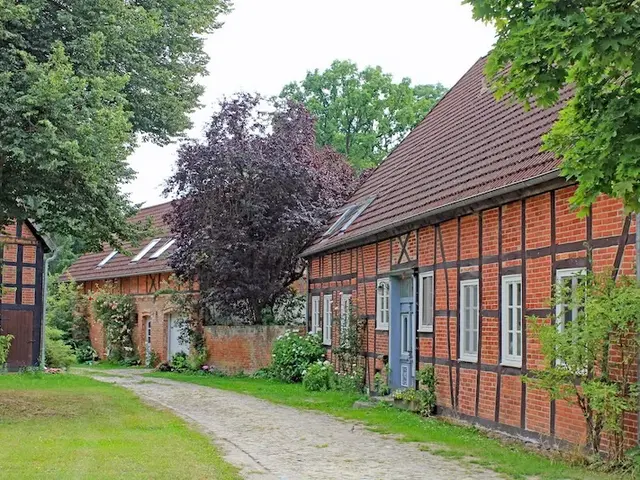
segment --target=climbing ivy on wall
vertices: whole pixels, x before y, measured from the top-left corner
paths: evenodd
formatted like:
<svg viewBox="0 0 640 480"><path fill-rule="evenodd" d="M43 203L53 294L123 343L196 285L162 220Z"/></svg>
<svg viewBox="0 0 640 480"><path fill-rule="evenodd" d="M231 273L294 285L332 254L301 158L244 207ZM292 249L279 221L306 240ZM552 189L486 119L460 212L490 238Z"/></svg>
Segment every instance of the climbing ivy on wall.
<svg viewBox="0 0 640 480"><path fill-rule="evenodd" d="M133 344L133 330L135 323L135 303L132 296L115 293L109 284L95 294L92 304L97 320L104 324L107 348L107 356L110 361L136 364L139 360Z"/></svg>

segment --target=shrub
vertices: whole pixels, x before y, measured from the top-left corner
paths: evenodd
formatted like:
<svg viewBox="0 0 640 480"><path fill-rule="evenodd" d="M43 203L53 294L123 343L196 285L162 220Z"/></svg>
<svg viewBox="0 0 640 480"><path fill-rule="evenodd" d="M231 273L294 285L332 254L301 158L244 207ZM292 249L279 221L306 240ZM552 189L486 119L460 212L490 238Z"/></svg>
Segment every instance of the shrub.
<svg viewBox="0 0 640 480"><path fill-rule="evenodd" d="M325 361L319 361L309 366L307 370L303 372L303 385L306 390L311 391L327 391L333 388L335 384L335 379L336 375L333 367L330 362L325 360Z"/></svg>
<svg viewBox="0 0 640 480"><path fill-rule="evenodd" d="M301 382L303 378L303 373L313 364L324 357L324 349L319 335L315 334L301 335L296 332L289 331L278 338L274 344L272 356L272 363L270 369L273 377L282 381L291 383L296 382Z"/></svg>
<svg viewBox="0 0 640 480"><path fill-rule="evenodd" d="M379 372L374 375L374 389L377 394L383 396L389 395L390 391L390 387L385 379L383 379L382 374Z"/></svg>
<svg viewBox="0 0 640 480"><path fill-rule="evenodd" d="M14 337L11 335L0 335L0 369L4 367L7 362L8 356L12 341Z"/></svg>
<svg viewBox="0 0 640 480"><path fill-rule="evenodd" d="M49 326L45 327L45 363L48 368L67 368L74 363L75 357L71 347L65 343L62 339L64 332Z"/></svg>
<svg viewBox="0 0 640 480"><path fill-rule="evenodd" d="M434 366L432 365L425 365L418 373L418 379L420 384L421 400L422 414L427 416L433 414L436 408L436 396L437 378Z"/></svg>
<svg viewBox="0 0 640 480"><path fill-rule="evenodd" d="M151 350L147 358L146 359L146 366L154 368L160 364L160 358L158 354L153 350Z"/></svg>
<svg viewBox="0 0 640 480"><path fill-rule="evenodd" d="M206 364L208 357L208 353L206 349L203 348L199 350L195 350L187 357L187 361L189 370L196 372L202 371L203 367L207 365Z"/></svg>
<svg viewBox="0 0 640 480"><path fill-rule="evenodd" d="M640 339L637 334L640 329L640 286L635 278L623 277L616 280L612 275L587 276L555 287L552 303L560 312L553 325L533 319L544 359L544 368L524 379L534 386L547 391L552 399L573 402L579 406L585 419L587 428L587 445L592 455L601 452L601 439L604 432L609 434L608 454L616 462L621 463L624 458L624 426L625 413L637 412L639 391L636 379L637 371L636 361L640 352ZM564 322L564 311L577 311L571 321ZM556 328L561 321L564 328Z"/></svg>
<svg viewBox="0 0 640 480"><path fill-rule="evenodd" d="M332 389L348 393L362 393L364 386L364 369L358 367L351 370L351 372L337 372L334 378L334 383Z"/></svg>
<svg viewBox="0 0 640 480"><path fill-rule="evenodd" d="M423 416L429 416L433 414L436 408L436 392L437 378L435 374L435 370L433 366L427 365L420 370L418 374L418 379L422 388L416 389L397 390L393 396L395 400L400 400L409 403L412 411L416 412Z"/></svg>
<svg viewBox="0 0 640 480"><path fill-rule="evenodd" d="M190 370L189 362L187 354L183 352L179 352L174 355L173 356L170 363L173 370L179 372L184 372Z"/></svg>
<svg viewBox="0 0 640 480"><path fill-rule="evenodd" d="M97 357L97 353L94 348L90 345L85 345L81 347L75 349L76 361L79 363L86 363L94 361Z"/></svg>
<svg viewBox="0 0 640 480"><path fill-rule="evenodd" d="M163 372L171 372L172 370L172 368L169 362L161 362L156 368L158 371Z"/></svg>

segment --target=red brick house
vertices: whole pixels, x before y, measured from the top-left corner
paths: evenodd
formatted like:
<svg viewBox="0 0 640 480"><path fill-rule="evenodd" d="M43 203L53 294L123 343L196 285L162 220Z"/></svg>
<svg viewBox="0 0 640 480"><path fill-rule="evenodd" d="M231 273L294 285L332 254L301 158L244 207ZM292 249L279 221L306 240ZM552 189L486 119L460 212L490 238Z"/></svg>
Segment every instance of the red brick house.
<svg viewBox="0 0 640 480"><path fill-rule="evenodd" d="M540 151L542 135L550 129L560 107L525 111L520 105L494 101L483 76L484 58L475 64L357 190L330 230L303 254L309 263L308 328L321 332L328 350L339 341L339 332L332 331L331 320L354 301L366 323L366 382L372 386L375 373L390 367L389 383L392 388L414 388L417 369L426 364L434 364L438 378L438 410L455 414L475 423L548 442L584 443L585 425L579 408L563 401L550 401L547 394L523 384L520 376L541 366L540 348L525 317L550 318L549 300L554 283L589 269L597 272L612 268L624 274L633 274L634 263L635 221L624 213L621 202L603 196L593 205L589 217L580 219L568 206L575 187L559 176L557 157ZM637 415L629 415L625 422L630 444L637 438Z"/></svg>
<svg viewBox="0 0 640 480"><path fill-rule="evenodd" d="M45 237L40 235L31 221L18 221L5 226L0 234L0 247L2 251L2 268L0 272L0 285L2 285L2 294L0 306L0 334L14 336L9 353L7 364L9 369L15 370L20 368L39 365L41 358L41 351L43 336L43 300L44 254L50 252L52 246Z"/></svg>
<svg viewBox="0 0 640 480"><path fill-rule="evenodd" d="M128 246L129 256L107 247L101 252L82 255L68 270L68 277L80 284L85 294L90 295L109 282L122 294L129 294L134 297L137 311L137 320L134 332L134 344L143 362L153 350L163 362L179 352L188 352L189 346L181 342L179 320L170 299L170 294L157 294L171 285L172 270L168 262L169 258L175 247L165 216L171 210L171 202L162 204L142 209L132 220L133 222L150 220L155 237L144 240L137 246ZM205 327L205 338L211 364L231 372L241 371L251 372L270 364L272 343L286 328L282 326L229 326L217 325ZM90 318L90 341L102 359L106 354L105 336L102 324ZM306 279L300 283L306 287Z"/></svg>

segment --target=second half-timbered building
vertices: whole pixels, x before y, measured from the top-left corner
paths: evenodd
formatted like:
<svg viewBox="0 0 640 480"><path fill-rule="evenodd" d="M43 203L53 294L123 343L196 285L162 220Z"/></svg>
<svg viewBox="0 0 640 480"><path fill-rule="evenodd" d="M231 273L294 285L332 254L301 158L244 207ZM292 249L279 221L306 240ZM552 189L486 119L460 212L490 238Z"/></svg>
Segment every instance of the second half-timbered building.
<svg viewBox="0 0 640 480"><path fill-rule="evenodd" d="M569 204L576 187L559 175L559 160L550 153L541 151L542 138L556 119L560 105L547 109L533 108L527 111L517 104L495 100L483 76L484 58L475 64L357 190L329 230L303 254L310 264L308 329L321 333L329 354L341 335L332 320L354 304L367 325L364 349L367 360L366 382L373 387L375 374L388 372L391 388L415 388L417 371L424 365L434 365L438 378L437 397L439 410L493 428L550 442L584 443L585 423L579 407L563 401L552 401L546 393L522 383L522 376L542 365L540 346L531 329L530 316L549 320L552 285L590 270L633 274L636 227L632 216L626 215L620 201L602 196L594 203L587 217L579 218ZM637 440L637 415L630 415L624 420L630 445Z"/></svg>

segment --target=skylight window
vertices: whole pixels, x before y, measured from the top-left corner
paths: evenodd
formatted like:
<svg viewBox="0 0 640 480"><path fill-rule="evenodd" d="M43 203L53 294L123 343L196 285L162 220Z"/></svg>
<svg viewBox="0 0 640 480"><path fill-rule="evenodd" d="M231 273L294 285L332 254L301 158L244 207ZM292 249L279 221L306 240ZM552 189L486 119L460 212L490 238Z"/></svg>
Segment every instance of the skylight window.
<svg viewBox="0 0 640 480"><path fill-rule="evenodd" d="M357 205L351 205L346 208L342 214L334 224L325 232L324 236L329 236L338 231L354 214L358 210L359 206Z"/></svg>
<svg viewBox="0 0 640 480"><path fill-rule="evenodd" d="M116 251L118 250L114 250L98 264L97 268L100 268L107 264L113 257L115 257L118 252Z"/></svg>
<svg viewBox="0 0 640 480"><path fill-rule="evenodd" d="M132 259L132 262L137 262L143 258L148 252L158 244L161 240L160 238L156 238L158 239L154 239L142 250Z"/></svg>
<svg viewBox="0 0 640 480"><path fill-rule="evenodd" d="M347 206L342 214L330 228L325 232L323 236L329 236L339 231L342 232L346 231L347 229L373 201L375 197L370 197L357 204Z"/></svg>
<svg viewBox="0 0 640 480"><path fill-rule="evenodd" d="M167 243L157 250L151 255L150 259L156 259L159 257L169 249L169 247L175 243L175 239L170 239Z"/></svg>

